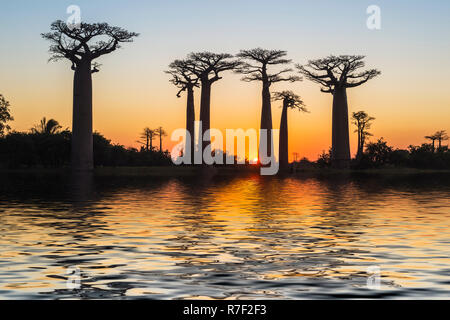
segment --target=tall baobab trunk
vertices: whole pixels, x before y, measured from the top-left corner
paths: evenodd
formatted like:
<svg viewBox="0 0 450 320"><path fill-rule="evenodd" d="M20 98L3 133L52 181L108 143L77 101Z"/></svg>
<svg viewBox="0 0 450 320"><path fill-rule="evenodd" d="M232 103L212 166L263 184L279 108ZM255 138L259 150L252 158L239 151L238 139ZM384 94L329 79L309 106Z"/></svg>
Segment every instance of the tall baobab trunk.
<svg viewBox="0 0 450 320"><path fill-rule="evenodd" d="M364 152L365 138L364 133L364 129L365 129L363 125L359 125L361 126L358 126L358 147L356 157L358 160L362 158Z"/></svg>
<svg viewBox="0 0 450 320"><path fill-rule="evenodd" d="M93 169L93 149L92 106L92 84L91 61L88 59L84 59L77 64L74 77L73 119L72 147L71 152L72 168L78 171L87 171Z"/></svg>
<svg viewBox="0 0 450 320"><path fill-rule="evenodd" d="M194 91L193 87L188 87L187 90L187 104L186 129L188 133L189 131L190 137L190 142L191 158L189 163L194 164L195 141L195 117L194 96Z"/></svg>
<svg viewBox="0 0 450 320"><path fill-rule="evenodd" d="M201 146L202 155L207 146L210 144L210 134L203 136L206 131L210 130L210 114L211 84L209 80L201 79L201 86L202 87L201 94L201 108L200 113L201 129L199 132L199 146ZM202 158L203 160L203 155Z"/></svg>
<svg viewBox="0 0 450 320"><path fill-rule="evenodd" d="M333 166L337 168L348 168L350 164L350 154L349 135L348 112L348 107L346 89L342 88L336 87L333 93L332 137L332 154Z"/></svg>
<svg viewBox="0 0 450 320"><path fill-rule="evenodd" d="M267 140L263 141L260 137L260 144L259 148L261 151L264 142L266 145L267 158L271 156L272 144L272 123L271 102L270 87L268 83L263 82L262 99L261 123L260 127L262 130L267 129Z"/></svg>
<svg viewBox="0 0 450 320"><path fill-rule="evenodd" d="M361 129L359 125L358 130L358 141L357 154L356 158L359 159L361 158L362 154L362 148L363 150L362 142L362 138Z"/></svg>
<svg viewBox="0 0 450 320"><path fill-rule="evenodd" d="M283 102L283 107L280 126L279 149L279 157L280 169L285 170L289 167L289 163L288 144L288 123L287 119L288 105L286 101Z"/></svg>

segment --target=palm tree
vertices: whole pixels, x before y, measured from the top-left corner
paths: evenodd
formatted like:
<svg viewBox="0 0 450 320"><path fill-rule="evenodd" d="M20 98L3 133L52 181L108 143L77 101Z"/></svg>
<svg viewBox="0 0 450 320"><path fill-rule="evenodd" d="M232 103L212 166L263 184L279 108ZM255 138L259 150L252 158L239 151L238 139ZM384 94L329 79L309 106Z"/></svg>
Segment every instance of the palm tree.
<svg viewBox="0 0 450 320"><path fill-rule="evenodd" d="M373 135L367 130L369 130L372 124L371 122L376 119L374 117L370 117L367 113L363 111L358 111L360 112L353 112L352 116L353 124L354 124L358 127L357 128L354 132L358 133L358 146L356 158L360 159L363 153L364 149L365 142L367 137Z"/></svg>
<svg viewBox="0 0 450 320"><path fill-rule="evenodd" d="M288 118L287 114L289 109L296 109L302 112L308 112L303 102L299 96L290 91L275 92L273 100L281 100L283 101L281 121L280 126L279 149L279 157L280 169L284 170L289 167L288 139Z"/></svg>
<svg viewBox="0 0 450 320"><path fill-rule="evenodd" d="M59 125L58 121L51 119L47 121L46 117L43 117L40 122L40 123L31 128L31 132L35 134L45 134L49 135L56 134L61 132L62 126Z"/></svg>

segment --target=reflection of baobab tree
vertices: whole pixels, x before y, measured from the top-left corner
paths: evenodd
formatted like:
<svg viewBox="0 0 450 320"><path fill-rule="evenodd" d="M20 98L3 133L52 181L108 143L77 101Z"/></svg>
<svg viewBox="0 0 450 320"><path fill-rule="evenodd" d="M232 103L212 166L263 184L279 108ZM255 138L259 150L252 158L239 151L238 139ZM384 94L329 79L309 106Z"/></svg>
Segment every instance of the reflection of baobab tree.
<svg viewBox="0 0 450 320"><path fill-rule="evenodd" d="M273 73L268 72L269 67L281 66L288 65L292 61L285 58L287 54L287 51L275 50L267 50L259 48L250 50L242 50L237 56L242 59L243 63L237 71L245 75L243 80L248 82L259 81L262 83L262 100L261 123L260 128L263 130L267 130L267 140L263 142L267 148L267 156L271 156L273 140L271 131L273 126L272 125L271 98L270 89L273 83L282 82L292 82L299 81L301 77L289 75L292 69L286 68L280 71ZM260 141L260 146L259 150L263 150L262 145L263 141Z"/></svg>
<svg viewBox="0 0 450 320"><path fill-rule="evenodd" d="M68 59L72 64L72 68L75 72L74 78L73 107L72 152L72 168L79 170L89 170L93 168L93 141L92 118L92 74L98 72L98 64L93 61L100 57L111 53L120 47L121 43L131 42L138 34L133 32L129 32L121 28L110 26L105 23L96 23L92 24L82 23L76 28L72 28L62 21L59 20L51 24L51 32L42 34L43 38L51 42L50 50L51 56L50 60L55 61L63 59Z"/></svg>
<svg viewBox="0 0 450 320"><path fill-rule="evenodd" d="M167 254L174 255L181 264L189 263L197 265L199 267L212 268L207 262L209 257L216 255L222 250L216 236L223 231L223 224L216 220L213 213L215 204L212 194L218 190L222 190L226 182L213 182L209 180L204 180L200 176L195 179L195 183L189 179L186 181L182 180L176 181L175 196L183 200L178 203L176 207L171 209L172 223L168 228L173 230L171 233L172 238L169 243L170 247L166 250Z"/></svg>
<svg viewBox="0 0 450 320"><path fill-rule="evenodd" d="M365 66L364 56L352 56L348 55L336 56L332 55L324 59L310 60L305 66L299 65L297 67L301 74L305 75L307 79L322 85L321 91L327 93L331 93L333 97L332 134L332 162L334 167L341 168L345 168L349 167L350 161L349 127L348 122L348 112L347 89L357 87L367 82L380 74L378 70L374 69L363 71L358 71Z"/></svg>

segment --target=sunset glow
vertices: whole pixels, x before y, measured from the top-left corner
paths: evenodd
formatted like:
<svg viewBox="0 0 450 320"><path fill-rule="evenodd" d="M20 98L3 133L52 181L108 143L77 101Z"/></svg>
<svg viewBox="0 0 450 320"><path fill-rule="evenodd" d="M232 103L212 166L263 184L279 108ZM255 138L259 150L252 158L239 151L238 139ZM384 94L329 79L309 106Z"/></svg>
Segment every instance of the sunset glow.
<svg viewBox="0 0 450 320"><path fill-rule="evenodd" d="M447 72L450 68L450 45L448 40L450 4L446 1L418 2L402 1L378 1L385 13L381 30L368 30L365 25L367 3L325 4L303 1L283 1L275 7L255 1L233 1L222 4L205 1L190 2L138 1L127 2L87 1L80 0L76 3L82 8L82 18L90 22L104 21L141 33L140 37L131 45L101 60L101 72L94 75L94 128L116 143L138 147L136 141L142 128L162 126L169 132L185 126L185 95L178 99L165 71L172 60L185 57L190 52L208 50L235 54L241 50L260 46L285 50L294 63L305 63L309 60L332 54L366 54L367 67L376 67L383 73L380 77L359 88L349 90L349 112L364 110L376 118L373 128L374 139L383 137L393 146L400 148L425 142L423 137L440 129L448 130L450 115ZM31 10L28 1L21 0L2 4L1 19L9 27L0 29L3 49L0 53L0 90L8 98L15 121L11 124L14 130L28 130L44 116L57 119L64 127L71 128L73 73L68 62L48 63L48 45L38 34L47 31L52 20L67 18L66 9L69 1L42 1ZM332 95L320 93L320 86L305 80L294 84L277 84L271 91L289 89L300 95L311 112L306 114L295 112L289 114L289 150L312 160L331 146L331 111ZM227 128L258 129L261 109L260 84L239 81L242 76L228 72L212 87L211 126L223 130ZM280 121L280 102L274 102L272 107L274 128L278 128ZM190 19L190 13L204 17L209 27L205 29L201 27L198 19ZM356 136L351 125L351 151L356 153ZM177 142L171 142L170 135L164 139L164 147L170 150ZM198 117L200 91L196 90L196 114ZM250 158L257 157L257 150L250 150ZM261 17L270 21L268 25L259 23ZM7 29L16 29L16 35L11 35ZM323 15L318 25L316 18Z"/></svg>

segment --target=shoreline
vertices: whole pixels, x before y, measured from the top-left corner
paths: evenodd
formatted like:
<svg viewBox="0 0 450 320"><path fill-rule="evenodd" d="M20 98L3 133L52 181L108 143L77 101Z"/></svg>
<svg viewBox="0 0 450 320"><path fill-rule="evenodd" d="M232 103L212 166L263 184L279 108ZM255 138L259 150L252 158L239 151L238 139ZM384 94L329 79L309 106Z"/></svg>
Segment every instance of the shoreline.
<svg viewBox="0 0 450 320"><path fill-rule="evenodd" d="M138 176L143 177L192 177L206 175L217 176L238 175L259 174L261 169L257 166L227 167L212 167L205 171L201 167L175 166L165 166L159 167L156 166L152 167L98 167L93 170L94 176L113 176L134 177ZM413 168L399 167L397 168L384 168L357 170L353 169L342 170L329 168L299 168L294 172L279 172L277 176L289 177L304 176L324 176L347 175L406 175L429 174L450 174L450 170L446 169L439 170L437 169L421 169ZM0 174L72 174L71 168L23 168L21 169L0 169Z"/></svg>

